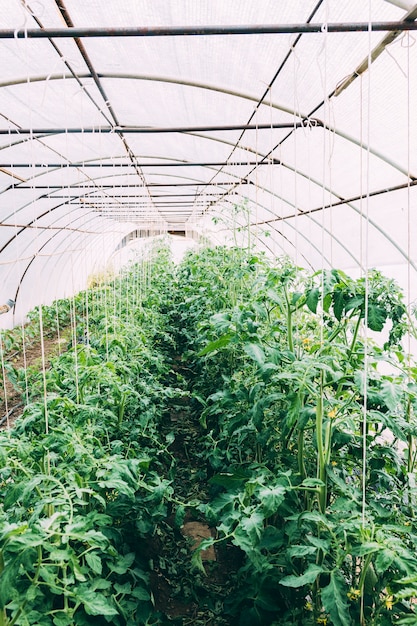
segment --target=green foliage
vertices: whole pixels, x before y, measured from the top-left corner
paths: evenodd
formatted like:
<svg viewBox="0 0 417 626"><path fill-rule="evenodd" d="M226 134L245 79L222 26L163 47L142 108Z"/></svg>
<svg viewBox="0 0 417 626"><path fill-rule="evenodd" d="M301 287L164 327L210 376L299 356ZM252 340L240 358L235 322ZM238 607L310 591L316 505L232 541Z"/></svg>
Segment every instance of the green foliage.
<svg viewBox="0 0 417 626"><path fill-rule="evenodd" d="M111 624L119 626L178 623L176 617L155 609L151 581L157 571L173 577L176 595L196 604L194 624L285 625L381 626L416 623L417 569L416 483L417 369L402 348L401 339L411 328L399 287L376 271L355 281L336 269L310 275L283 258L273 264L252 252L249 242L247 249L207 248L188 254L177 268L163 246L107 283L101 283L71 299L34 312L32 319L54 332L62 325L69 325L73 332L65 352L54 359L45 373L33 368L25 374L9 365L7 371L17 389L30 388L30 402L11 433L0 435L0 626ZM206 521L216 531L190 553L178 531L188 516ZM235 553L237 566L225 581L212 574L218 564L203 562L203 550L212 547L218 555ZM169 553L150 554L150 544L164 543Z"/></svg>

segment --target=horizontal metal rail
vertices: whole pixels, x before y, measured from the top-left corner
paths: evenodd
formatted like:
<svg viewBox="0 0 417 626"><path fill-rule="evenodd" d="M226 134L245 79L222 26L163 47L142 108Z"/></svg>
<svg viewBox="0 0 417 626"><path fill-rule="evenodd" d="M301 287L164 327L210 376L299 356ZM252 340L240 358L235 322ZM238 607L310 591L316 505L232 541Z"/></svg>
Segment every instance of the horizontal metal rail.
<svg viewBox="0 0 417 626"><path fill-rule="evenodd" d="M80 162L76 163L16 163L0 164L0 169L15 168L63 168L61 169L70 168L111 168L132 167L136 164L142 168L147 167L195 167L199 166L204 167L245 166L272 165L280 165L281 161L277 159L270 159L262 161L243 161L237 162L233 161L229 162L225 161L219 162L178 162L168 163L164 162L140 163L141 162L133 163L129 162L123 163L84 163Z"/></svg>
<svg viewBox="0 0 417 626"><path fill-rule="evenodd" d="M150 199L148 195L117 193L117 189L115 189L115 193L104 196L94 196L92 195L84 198L83 194L50 194L45 194L39 197L41 198L58 199L70 199L72 198L81 202L84 201L86 202L99 201L105 202L118 200L122 198L129 198L132 202L136 202L136 199ZM165 194L152 194L152 199L157 198L169 198L173 197L177 198L184 197L197 197L195 193L169 193ZM205 192L198 196L203 198L210 197L218 197L220 190L216 193ZM101 187L96 189L99 194ZM147 188L142 187L145 192ZM125 201L123 205L127 204Z"/></svg>
<svg viewBox="0 0 417 626"><path fill-rule="evenodd" d="M115 126L76 128L54 128L0 129L0 135L22 135L27 134L31 135L50 134L73 134L128 133L148 134L157 133L176 133L247 130L292 129L305 127L310 128L323 126L323 122L315 118L293 123L272 123L237 125L186 126L170 127L150 127L128 126Z"/></svg>
<svg viewBox="0 0 417 626"><path fill-rule="evenodd" d="M247 25L216 25L208 26L204 25L168 27L164 26L136 27L78 27L34 29L0 29L0 39L33 38L71 38L94 37L149 37L172 36L197 36L230 35L273 34L315 33L360 32L377 31L381 32L417 30L417 23L410 21L388 21L384 22L310 23Z"/></svg>
<svg viewBox="0 0 417 626"><path fill-rule="evenodd" d="M54 189L60 190L71 189L76 189L83 193L86 189L91 189L99 191L103 189L107 189L116 190L120 188L129 189L139 189L166 187L173 188L190 187L199 187L203 186L222 187L236 185L235 181L204 182L200 182L186 183L182 182L174 183L151 183L146 186L146 188L142 184L112 185L104 185L90 184L85 182L81 182L76 184L64 185L30 185L26 184L19 185L19 190L25 189L50 190L53 194L51 197L56 198L59 197L53 193ZM242 178L241 184L254 184L253 182ZM67 197L72 194L67 194L62 197Z"/></svg>

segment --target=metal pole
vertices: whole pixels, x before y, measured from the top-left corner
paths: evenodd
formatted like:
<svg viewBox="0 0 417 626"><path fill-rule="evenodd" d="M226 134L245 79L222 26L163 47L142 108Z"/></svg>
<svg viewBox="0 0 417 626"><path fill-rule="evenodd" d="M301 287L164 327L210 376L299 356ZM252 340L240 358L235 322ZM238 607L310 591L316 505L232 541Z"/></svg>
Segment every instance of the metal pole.
<svg viewBox="0 0 417 626"><path fill-rule="evenodd" d="M305 127L310 128L323 126L323 122L315 117L294 123L272 123L240 125L192 126L166 127L152 127L120 126L65 128L34 128L23 129L19 128L5 129L0 129L0 135L16 135L31 134L35 135L44 134L62 134L66 133L70 134L119 133L171 133L220 131L278 129L291 129Z"/></svg>
<svg viewBox="0 0 417 626"><path fill-rule="evenodd" d="M126 185L102 185L98 186L93 184L86 184L82 182L77 184L61 185L19 185L19 190L25 189L48 190L52 192L55 189L59 190L68 189L76 189L83 193L88 189L99 192L103 189L109 189L116 190ZM202 182L186 183L181 182L175 183L151 183L147 185L147 188L170 187L178 188L185 187L206 187L211 186L220 188L221 187L236 185L236 181L223 181L207 183L200 181ZM134 184L128 184L129 189L144 189L144 185ZM252 181L242 179L239 184L253 184ZM52 197L55 198L60 197L54 193ZM67 198L68 194L61 197ZM116 197L121 197L119 193Z"/></svg>
<svg viewBox="0 0 417 626"><path fill-rule="evenodd" d="M234 162L236 161L226 162L188 162L160 163L156 162L150 163L138 163L140 168L149 167L195 167L199 166L204 167L228 166L271 165L271 164L278 165L282 163L277 159L268 159L262 162L252 161ZM0 168L60 168L64 169L73 167L78 168L82 168L93 167L101 169L105 167L111 168L132 167L135 165L130 163L95 163L97 164L88 163L30 163L0 164Z"/></svg>
<svg viewBox="0 0 417 626"><path fill-rule="evenodd" d="M94 37L149 37L172 36L200 36L223 35L275 34L316 33L324 32L333 33L339 32L400 31L417 30L417 22L388 21L386 22L310 23L263 25L206 26L150 27L78 27L35 29L0 29L0 39L41 38L71 38Z"/></svg>

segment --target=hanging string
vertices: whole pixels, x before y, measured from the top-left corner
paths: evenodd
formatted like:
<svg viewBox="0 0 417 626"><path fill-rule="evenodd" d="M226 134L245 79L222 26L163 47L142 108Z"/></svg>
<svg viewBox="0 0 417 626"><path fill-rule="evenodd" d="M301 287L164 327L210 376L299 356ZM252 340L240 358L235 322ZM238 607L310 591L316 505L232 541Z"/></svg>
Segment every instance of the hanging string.
<svg viewBox="0 0 417 626"><path fill-rule="evenodd" d="M366 130L367 134L366 141L366 189L365 212L365 239L364 244L365 261L364 265L365 271L365 295L364 328L364 390L365 388L363 407L363 434L362 449L363 453L362 460L362 522L365 526L366 500L366 470L367 448L366 433L367 435L367 388L369 360L368 339L368 320L369 298L369 225L370 183L370 138L371 116L371 65L372 61L371 54L372 50L371 41L372 31L371 26L372 18L370 1L369 6L370 10L369 21L368 42L369 46L368 51L367 94L367 125Z"/></svg>
<svg viewBox="0 0 417 626"><path fill-rule="evenodd" d="M275 187L274 180L275 182L274 172L273 153L269 157L268 171L269 185L269 206L270 212L272 216L276 216L275 210L275 204L274 200L275 196ZM273 145L273 117L272 94L272 88L273 87L269 86L269 107L270 125L270 129L271 145ZM277 255L276 242L276 237L272 237L272 253L275 261Z"/></svg>
<svg viewBox="0 0 417 626"><path fill-rule="evenodd" d="M259 178L259 169L258 165L259 151L258 139L259 141L258 125L258 121L256 121L255 138L256 163L255 176L255 224L254 239L257 239L259 234L259 225L258 227L259 219L259 184L258 186ZM248 206L246 218L247 218L248 240L248 252L251 253L251 243L250 239L251 223L250 211Z"/></svg>
<svg viewBox="0 0 417 626"><path fill-rule="evenodd" d="M2 378L3 382L4 404L5 408L6 424L8 430L9 428L9 414L8 395L6 383L6 372L4 355L5 349L4 351L3 333L0 327L0 344L1 366Z"/></svg>
<svg viewBox="0 0 417 626"><path fill-rule="evenodd" d="M368 330L369 290L369 222L370 184L370 138L371 116L371 79L372 47L371 43L372 31L371 27L372 17L370 0L369 7L368 50L367 90L366 113L366 168L365 213L363 209L363 205L361 197L361 228L365 223L363 238L363 249L364 263L362 257L362 246L361 250L361 264L364 268L365 278L365 302L363 328L364 352L363 385L362 426L362 457L361 490L362 494L361 505L362 528L366 527L366 516L367 460L367 435L368 425L367 416L369 361ZM360 603L360 625L365 624L365 595L362 588ZM363 118L361 115L361 161L362 161L363 139ZM364 106L362 98L362 88L364 79L361 75L361 111ZM362 163L361 164L361 191L362 187Z"/></svg>
<svg viewBox="0 0 417 626"><path fill-rule="evenodd" d="M320 342L323 347L324 343L324 306L323 302L324 292L324 273L325 243L326 245L325 236L326 231L325 222L326 190L326 174L327 166L326 141L323 135L322 142L322 200L321 223L321 248L322 252L321 259L321 287L322 301L320 311ZM325 21L322 26L323 42L321 49L317 56L323 55L323 70L318 62L318 67L321 78L322 87L324 96L323 100L324 110L324 122L326 123L326 118L328 110L327 69L328 39L328 34L327 25L329 14L329 8L328 1L326 1L325 12ZM321 395L320 401L323 407L323 389L321 385L320 391Z"/></svg>
<svg viewBox="0 0 417 626"><path fill-rule="evenodd" d="M294 140L294 169L293 173L294 187L294 219L295 237L294 241L295 255L295 262L298 267L299 263L298 255L299 247L298 226L299 228L298 219L299 208L298 201L298 187L297 182L298 176L297 147L297 138L295 134L293 134ZM297 88L298 80L297 76L299 64L299 60L297 55L294 51L293 56L293 76L294 80L293 85L293 105L294 113L293 117L294 127L294 131L295 131L298 120L299 105Z"/></svg>
<svg viewBox="0 0 417 626"><path fill-rule="evenodd" d="M406 40L407 44L407 141L407 221L407 299L406 297L407 308L410 312L411 298L411 185L411 107L411 93L410 78L411 74L410 69L410 49L415 40L411 44L410 34L406 33L402 41ZM410 386L412 382L411 369L411 320L409 316L408 320L407 345L407 371L408 385ZM410 433L408 445L408 458L407 460L409 473L413 471L414 457L414 436ZM407 405L407 419L411 421L412 404L409 398Z"/></svg>
<svg viewBox="0 0 417 626"><path fill-rule="evenodd" d="M42 303L44 292L41 288L42 281L38 250L35 250L33 259L36 276L36 284L38 287L38 293L42 294L39 306L39 324L40 342L43 395L44 417L45 433L49 435L49 415L47 397L46 365L44 327L43 316L43 305ZM34 237L34 242L40 242L40 231L36 209L36 192L34 182L36 178L36 171L35 167L36 159L36 154L34 153L35 139L33 132L32 118L30 121L30 132L28 138L30 149L30 161L32 165L30 182L33 211L33 222L35 230ZM31 112L37 110L37 106L32 100L32 90L28 88L28 107ZM50 472L50 455L48 449L46 453L46 468L48 475ZM27 52L29 43L26 35L24 39ZM28 72L27 77L28 86L30 84L30 76ZM30 67L29 59L27 59L26 67Z"/></svg>

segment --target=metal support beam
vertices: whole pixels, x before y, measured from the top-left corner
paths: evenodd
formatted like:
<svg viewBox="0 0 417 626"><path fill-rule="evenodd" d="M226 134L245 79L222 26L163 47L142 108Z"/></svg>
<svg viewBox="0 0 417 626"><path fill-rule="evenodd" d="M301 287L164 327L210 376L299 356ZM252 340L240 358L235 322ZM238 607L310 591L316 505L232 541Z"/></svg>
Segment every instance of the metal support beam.
<svg viewBox="0 0 417 626"><path fill-rule="evenodd" d="M137 199L145 199L150 200L149 195L123 194L117 193L113 195L109 194L104 197L100 195L92 195L87 198L83 198L84 194L54 194L44 194L39 197L39 199L43 198L54 199L76 199L80 201L90 202L97 201L108 202L117 201L123 198L129 198L132 202L136 202ZM194 198L199 197L203 198L212 197L218 197L219 193L210 193L206 192L197 196L195 193L152 194L152 199L159 198L171 198L192 197ZM123 202L122 205L128 204L127 202ZM101 190L97 187L97 193ZM232 193L230 197L234 197ZM223 190L219 190L220 193Z"/></svg>
<svg viewBox="0 0 417 626"><path fill-rule="evenodd" d="M280 165L281 161L277 159L268 159L263 161L243 161L239 162L231 161L230 163L225 161L219 162L177 162L169 163L163 162L141 163L137 163L140 168L149 167L208 167L241 166ZM111 168L132 167L135 165L129 162L125 163L81 163L30 163L0 164L0 168L51 168L63 169L68 168Z"/></svg>
<svg viewBox="0 0 417 626"><path fill-rule="evenodd" d="M305 119L301 122L291 123L278 123L235 125L190 126L166 127L113 126L104 127L68 128L41 128L23 129L19 128L13 129L0 129L0 135L22 135L26 134L33 135L56 134L81 134L134 133L138 134L167 133L177 133L223 131L248 130L256 130L285 129L323 127L323 121L313 118L311 119Z"/></svg>
<svg viewBox="0 0 417 626"><path fill-rule="evenodd" d="M317 33L323 32L334 33L341 32L398 31L417 30L417 23L407 22L389 21L385 22L313 23L251 25L209 26L147 27L77 27L33 29L0 29L0 39L51 38L115 37L145 37L178 36L246 35L257 34L274 34Z"/></svg>
<svg viewBox="0 0 417 626"><path fill-rule="evenodd" d="M145 189L143 185L136 184L120 185L99 185L82 182L77 184L67 185L19 185L18 190L25 189L50 190L53 194L52 190L57 189L61 190L70 189L76 189L83 193L88 189L92 189L98 192L103 189L109 189L116 190L120 188L137 189ZM203 182L183 183L151 183L147 185L147 188L159 188L170 187L168 188L195 187L197 188L202 186L206 187L210 186L215 187L222 187L236 185L236 181L213 182L207 183ZM254 184L253 182L242 178L241 184ZM54 194L48 197L58 198L58 196ZM68 197L68 194L62 197Z"/></svg>
<svg viewBox="0 0 417 626"><path fill-rule="evenodd" d="M369 69L370 64L374 62L394 40L400 35L399 29L391 31L385 35L375 48L373 48L369 55L361 62L352 74L348 76L339 84L331 95L337 96L348 87L349 87L351 83ZM404 18L402 23L414 23L417 17L417 5L413 4L407 14Z"/></svg>

